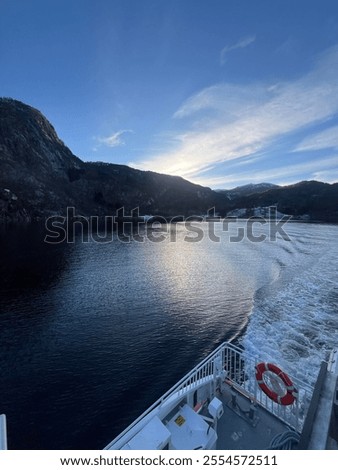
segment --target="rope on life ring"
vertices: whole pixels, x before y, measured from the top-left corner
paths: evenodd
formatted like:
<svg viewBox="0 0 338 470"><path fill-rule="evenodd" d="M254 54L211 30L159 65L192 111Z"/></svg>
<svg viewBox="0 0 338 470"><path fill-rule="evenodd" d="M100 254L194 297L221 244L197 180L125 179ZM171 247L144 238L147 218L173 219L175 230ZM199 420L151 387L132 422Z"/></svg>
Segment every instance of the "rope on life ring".
<svg viewBox="0 0 338 470"><path fill-rule="evenodd" d="M288 375L275 365L270 363L266 363L262 362L255 366L256 370L256 379L258 384L261 389L270 399L279 404L284 406L291 405L295 400L298 396L298 392ZM280 395L273 389L269 388L265 381L264 382L263 376L265 372L270 372L274 374L281 379L286 388L286 392L284 395Z"/></svg>

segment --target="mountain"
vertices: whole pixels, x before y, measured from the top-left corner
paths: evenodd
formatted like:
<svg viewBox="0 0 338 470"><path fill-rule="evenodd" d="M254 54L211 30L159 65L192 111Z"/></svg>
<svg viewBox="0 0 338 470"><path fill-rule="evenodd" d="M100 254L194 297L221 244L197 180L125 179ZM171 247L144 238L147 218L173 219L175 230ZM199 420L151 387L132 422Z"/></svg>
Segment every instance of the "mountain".
<svg viewBox="0 0 338 470"><path fill-rule="evenodd" d="M276 206L278 211L282 213L291 215L295 218L303 218L313 220L331 222L338 222L338 183L331 184L315 181L304 181L296 184L282 187L273 188L263 192L237 198L232 202L232 209L245 208L248 210L242 215L250 216L254 208L263 207Z"/></svg>
<svg viewBox="0 0 338 470"><path fill-rule="evenodd" d="M182 178L137 170L121 165L84 162L73 154L58 137L53 127L39 111L14 99L2 98L0 102L0 220L33 220L56 214L66 214L66 207L75 207L78 215L114 215L116 210L124 205L127 211L136 207L140 207L140 213L170 216L179 215L205 214L210 207L216 206L217 210L224 210L224 197L208 188L193 184Z"/></svg>
<svg viewBox="0 0 338 470"><path fill-rule="evenodd" d="M230 200L244 196L249 196L249 195L262 193L270 189L279 188L279 186L271 183L263 183L256 184L250 184L239 186L229 190L219 189L215 191L226 196Z"/></svg>
<svg viewBox="0 0 338 470"><path fill-rule="evenodd" d="M182 178L133 169L123 165L85 162L73 154L69 148L59 139L53 127L38 110L13 99L4 98L0 100L0 222L12 221L16 222L42 219L51 215L65 215L68 207L74 207L77 215L115 215L117 209L124 207L127 212L139 206L140 214L164 215L168 217L175 216L204 215L213 206L222 217L238 209L241 215L246 217L260 213L254 208L262 208L273 205L281 212L300 218L330 222L338 222L338 184L328 184L315 181L305 181L294 185L281 187L265 183L217 191L188 182Z"/></svg>
<svg viewBox="0 0 338 470"><path fill-rule="evenodd" d="M69 186L72 179L82 172L83 162L72 154L58 137L53 127L39 111L18 101L7 99L0 99L0 197L5 193L10 194L11 202L8 208L8 213L13 215L16 209L22 214L26 214L27 218L33 218L45 214L57 213L62 210L64 203L71 204L76 203ZM4 198L2 197L2 217L5 218Z"/></svg>

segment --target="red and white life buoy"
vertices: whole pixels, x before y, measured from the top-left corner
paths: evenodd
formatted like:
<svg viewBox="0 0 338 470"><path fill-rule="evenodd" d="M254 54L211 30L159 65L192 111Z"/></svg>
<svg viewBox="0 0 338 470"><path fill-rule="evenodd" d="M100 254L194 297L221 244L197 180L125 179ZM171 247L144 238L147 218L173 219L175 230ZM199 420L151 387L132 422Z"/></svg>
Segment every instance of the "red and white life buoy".
<svg viewBox="0 0 338 470"><path fill-rule="evenodd" d="M264 363L262 362L255 366L256 368L256 379L258 384L261 389L270 399L279 404L284 406L292 404L298 396L298 392L288 375L275 365L270 363ZM266 383L263 378L263 374L267 372L272 373L279 377L285 386L286 392L284 395L280 395L274 390L268 387Z"/></svg>

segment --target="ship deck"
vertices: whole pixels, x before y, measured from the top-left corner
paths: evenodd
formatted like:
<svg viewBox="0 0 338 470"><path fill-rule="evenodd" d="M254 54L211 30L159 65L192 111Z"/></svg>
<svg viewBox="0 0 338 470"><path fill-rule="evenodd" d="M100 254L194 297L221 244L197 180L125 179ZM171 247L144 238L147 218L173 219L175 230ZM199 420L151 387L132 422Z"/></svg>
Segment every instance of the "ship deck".
<svg viewBox="0 0 338 470"><path fill-rule="evenodd" d="M222 401L224 409L224 414L218 422L217 427L218 440L217 441L217 449L242 450L264 450L270 448L272 439L276 436L290 430L290 428L278 418L267 411L262 406L256 405L253 417L250 417L249 412L252 400L236 392L236 405L233 405L230 387L222 391L222 393L217 395L217 398Z"/></svg>
<svg viewBox="0 0 338 470"><path fill-rule="evenodd" d="M203 448L225 450L265 450L277 445L286 448L299 441L299 435L291 430L302 430L310 399L313 394L313 387L291 378L297 389L299 398L287 406L275 403L266 396L249 373L254 371L258 360L245 355L243 351L228 343L224 343L193 369L161 397L133 423L104 449L165 449L198 449Z"/></svg>

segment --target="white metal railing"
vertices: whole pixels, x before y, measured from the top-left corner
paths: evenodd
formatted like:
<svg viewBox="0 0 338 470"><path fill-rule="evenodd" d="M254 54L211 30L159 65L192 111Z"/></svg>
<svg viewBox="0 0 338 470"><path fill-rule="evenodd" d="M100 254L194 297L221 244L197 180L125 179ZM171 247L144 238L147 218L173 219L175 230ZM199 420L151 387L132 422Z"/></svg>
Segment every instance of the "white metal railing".
<svg viewBox="0 0 338 470"><path fill-rule="evenodd" d="M215 388L210 391L214 394L218 378L222 379L226 375L231 382L236 384L236 388L252 396L257 403L297 431L301 431L313 390L314 389L310 386L290 377L298 391L298 398L291 406L283 406L276 403L269 399L257 385L255 378L255 365L260 361L251 357L244 351L229 343L223 343L206 358L195 367L175 385L163 395L107 446L106 449L112 448L118 441L123 442L126 435L129 431L138 429L141 421L149 415L149 421L153 415L154 410L163 407L174 400L182 398L200 385L208 383Z"/></svg>
<svg viewBox="0 0 338 470"><path fill-rule="evenodd" d="M230 344L222 344L222 359L225 369L228 373L228 377L241 389L254 398L257 403L298 432L302 430L303 425L310 402L313 392L313 387L289 375L294 385L298 392L298 398L294 401L292 405L284 406L277 403L268 398L258 385L255 376L255 365L261 361L249 355L244 351Z"/></svg>
<svg viewBox="0 0 338 470"><path fill-rule="evenodd" d="M6 418L4 414L0 415L0 450L7 450L7 441L6 422Z"/></svg>

